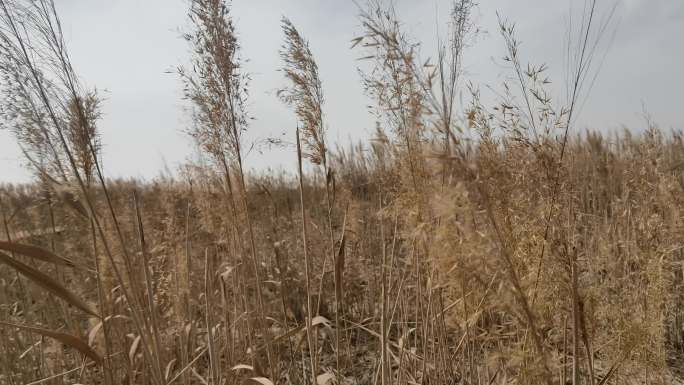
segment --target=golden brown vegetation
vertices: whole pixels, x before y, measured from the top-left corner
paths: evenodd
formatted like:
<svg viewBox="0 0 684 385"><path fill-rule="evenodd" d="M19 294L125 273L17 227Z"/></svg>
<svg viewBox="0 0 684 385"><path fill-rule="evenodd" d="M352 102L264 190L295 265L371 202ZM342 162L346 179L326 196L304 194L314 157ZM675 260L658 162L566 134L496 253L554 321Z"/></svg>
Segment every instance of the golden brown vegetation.
<svg viewBox="0 0 684 385"><path fill-rule="evenodd" d="M206 161L184 166L177 176L147 182L106 180L101 171L97 129L99 99L95 92L83 90L69 62L52 1L0 1L0 68L6 84L2 111L5 125L13 131L39 181L31 185L5 185L0 192L3 239L0 243L0 384L490 384L575 384L672 383L681 379L684 356L684 142L680 133L663 134L651 120L642 135L572 134L573 114L591 68L591 51L606 25L595 25L595 1L585 12L576 53L569 59L570 101L556 108L547 95L543 67L522 67L513 25L501 20L501 29L515 81L494 107L485 106L472 86L470 103L461 119L456 103L461 57L473 30L469 16L473 5L469 0L454 1L449 39L441 43L435 66L418 60L417 45L404 35L392 9L374 1L359 9L364 34L352 43L372 64L362 79L379 120L376 138L346 150L330 151L326 145L323 90L316 63L305 38L287 18L282 21L285 42L281 54L286 84L278 95L296 113L301 127L295 130L298 175L248 176L245 171L242 136L250 121L245 108L247 82L228 6L221 0L192 0L189 14L195 30L185 36L194 51L192 68L179 70L196 122L190 131ZM316 166L305 173L306 160Z"/></svg>

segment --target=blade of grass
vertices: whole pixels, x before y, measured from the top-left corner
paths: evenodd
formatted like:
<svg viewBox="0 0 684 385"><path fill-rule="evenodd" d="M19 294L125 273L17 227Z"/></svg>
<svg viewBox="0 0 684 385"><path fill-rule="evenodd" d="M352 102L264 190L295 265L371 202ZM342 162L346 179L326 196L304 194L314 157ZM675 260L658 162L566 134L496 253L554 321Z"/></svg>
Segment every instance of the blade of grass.
<svg viewBox="0 0 684 385"><path fill-rule="evenodd" d="M0 253L0 263L4 263L44 289L87 313L101 319L99 314L74 294L65 288L55 280L49 276L25 264L14 259L3 253Z"/></svg>
<svg viewBox="0 0 684 385"><path fill-rule="evenodd" d="M63 333L41 328L11 323L0 321L0 325L13 328L18 328L33 333L52 338L60 342L77 350L92 360L99 365L103 361L102 357L89 346L86 342L75 336L69 334Z"/></svg>
<svg viewBox="0 0 684 385"><path fill-rule="evenodd" d="M3 250L23 255L42 261L74 268L78 267L74 262L66 258L57 255L49 250L36 246L5 241L0 241L0 250Z"/></svg>

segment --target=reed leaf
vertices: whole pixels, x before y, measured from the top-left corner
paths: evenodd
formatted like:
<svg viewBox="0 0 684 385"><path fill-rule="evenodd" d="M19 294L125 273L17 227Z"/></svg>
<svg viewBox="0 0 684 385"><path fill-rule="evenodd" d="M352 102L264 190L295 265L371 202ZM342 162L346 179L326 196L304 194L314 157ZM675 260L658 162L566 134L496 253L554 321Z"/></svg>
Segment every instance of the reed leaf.
<svg viewBox="0 0 684 385"><path fill-rule="evenodd" d="M37 246L5 241L0 241L0 250L2 250L19 254L38 260L68 267L75 268L76 264L72 261L66 258L59 256L48 250Z"/></svg>
<svg viewBox="0 0 684 385"><path fill-rule="evenodd" d="M44 289L72 305L97 318L101 318L99 314L74 294L65 288L55 280L49 276L23 263L18 261L3 253L0 253L0 262L7 265Z"/></svg>
<svg viewBox="0 0 684 385"><path fill-rule="evenodd" d="M18 328L33 333L52 338L68 346L77 350L98 364L102 364L103 358L84 341L76 336L64 333L41 328L11 323L0 321L0 325L3 326L13 328Z"/></svg>

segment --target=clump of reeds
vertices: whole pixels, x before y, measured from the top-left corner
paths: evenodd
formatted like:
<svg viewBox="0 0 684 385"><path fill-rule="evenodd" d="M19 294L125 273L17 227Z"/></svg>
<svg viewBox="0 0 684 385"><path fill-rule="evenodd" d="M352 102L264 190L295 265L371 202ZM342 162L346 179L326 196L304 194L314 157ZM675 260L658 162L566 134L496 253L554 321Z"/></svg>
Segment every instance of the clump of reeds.
<svg viewBox="0 0 684 385"><path fill-rule="evenodd" d="M194 28L193 32L186 34L185 38L191 46L193 63L191 72L180 67L179 73L184 82L186 96L193 104L196 122L190 133L197 143L212 159L218 165L225 183L224 187L229 214L234 218L233 225L235 243L233 251L235 258L239 252L243 259L239 263L244 275L247 271L245 253L250 256L256 294L256 328L266 347L266 367L256 371L267 370L272 379L275 375L276 363L272 354L270 336L265 310L258 253L249 208L247 187L245 181L244 157L242 134L247 128L248 118L245 107L249 77L243 70L239 52L239 45L228 3L222 0L193 0L190 6L189 16ZM215 372L213 380L220 381L221 365L214 353L211 357L212 368ZM237 221L246 221L248 242L244 243ZM256 368L255 345L254 336L249 336L251 360ZM228 325L224 325L224 333L229 334L235 333ZM207 292L207 307L210 300ZM206 324L210 331L213 325ZM244 299L249 304L252 299Z"/></svg>
<svg viewBox="0 0 684 385"><path fill-rule="evenodd" d="M245 166L248 80L229 3L219 0L193 0L190 4L192 66L179 71L195 118L189 132L199 148L200 162L185 165L180 177L165 177L149 182L105 180L100 161L99 98L81 86L67 53L52 1L0 1L0 70L4 78L3 125L13 131L40 183L0 188L0 384L38 383L151 384L421 384L676 383L684 350L682 327L684 177L682 173L684 146L680 133L664 134L649 117L643 135L574 133L572 124L590 84L597 41L606 31L594 1L588 2L580 28L571 32L568 101L557 105L551 98L545 66L526 66L513 24L501 19L500 30L512 76L493 105L485 104L477 86L469 85L471 103L459 106L462 57L474 31L470 15L475 4L466 0L452 2L448 38L439 42L434 65L419 58L419 44L406 35L392 6L376 0L359 9L363 36L353 41L371 65L360 72L378 119L375 139L335 151L326 140L323 87L311 46L290 20L283 19L282 71L287 82L278 95L296 113L297 174L248 175Z"/></svg>

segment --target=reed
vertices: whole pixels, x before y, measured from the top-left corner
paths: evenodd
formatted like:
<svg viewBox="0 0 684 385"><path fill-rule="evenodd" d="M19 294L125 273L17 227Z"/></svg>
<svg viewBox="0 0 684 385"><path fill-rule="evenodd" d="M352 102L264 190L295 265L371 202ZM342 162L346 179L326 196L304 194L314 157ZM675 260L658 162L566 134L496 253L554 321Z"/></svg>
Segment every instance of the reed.
<svg viewBox="0 0 684 385"><path fill-rule="evenodd" d="M107 179L101 164L100 101L96 91L84 89L68 54L55 4L49 0L0 0L0 72L2 79L1 123L16 136L36 183L0 186L0 384L317 384L593 384L682 383L684 284L684 199L684 141L680 132L661 130L649 115L641 134L578 132L573 124L599 68L597 59L614 11L590 0L569 32L567 101L553 100L546 65L527 65L514 24L501 16L499 30L510 79L493 102L485 102L477 85L467 84L461 65L477 30L472 19L477 5L467 0L452 1L447 37L438 41L434 64L421 55L421 44L406 33L392 5L378 0L357 4L361 29L351 45L361 55L360 78L378 120L374 139L345 147L330 144L323 86L312 45L288 18L280 20L284 37L279 66L285 80L277 95L299 120L294 137L298 166L294 173L252 175L246 162L249 78L229 1L193 0L189 2L191 65L178 70L194 118L188 133L198 147L199 160L185 163L177 174L148 181Z"/></svg>

